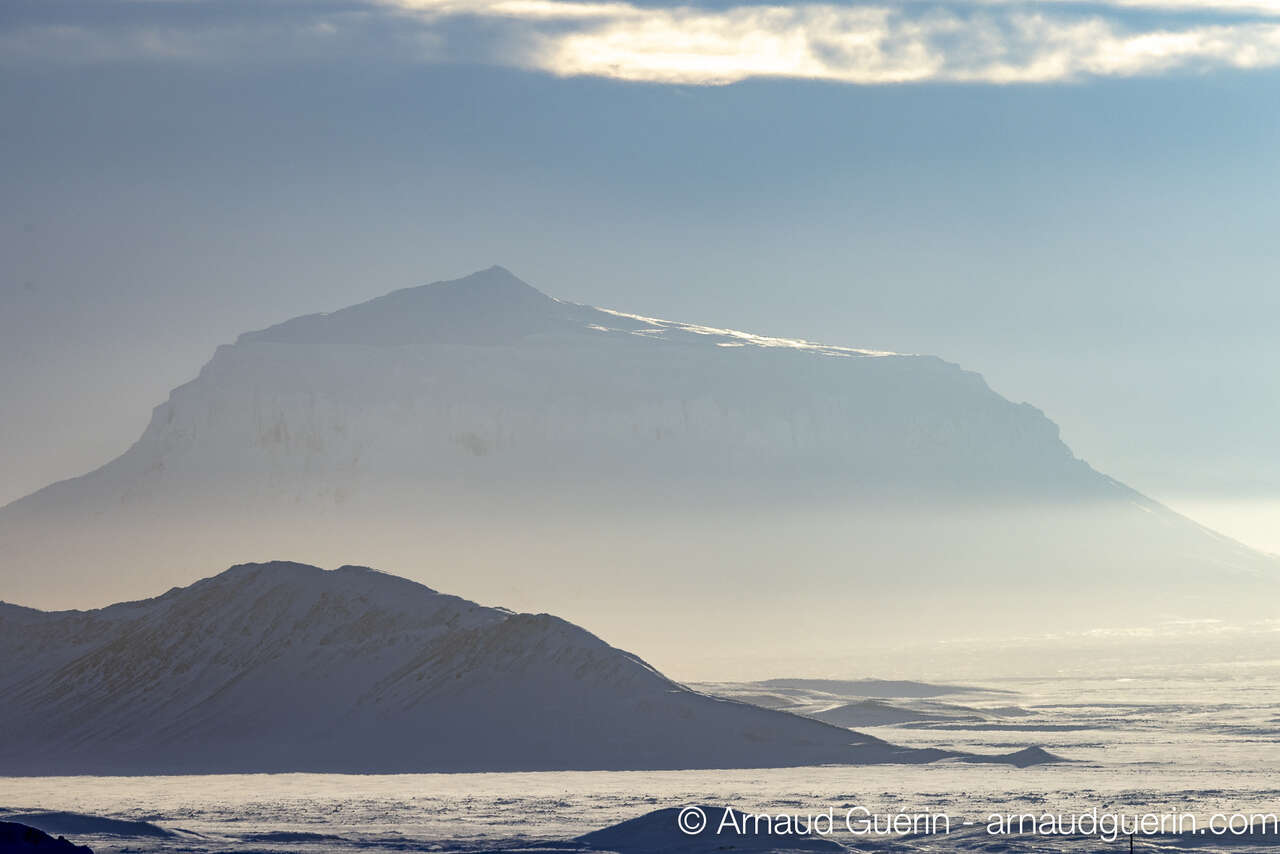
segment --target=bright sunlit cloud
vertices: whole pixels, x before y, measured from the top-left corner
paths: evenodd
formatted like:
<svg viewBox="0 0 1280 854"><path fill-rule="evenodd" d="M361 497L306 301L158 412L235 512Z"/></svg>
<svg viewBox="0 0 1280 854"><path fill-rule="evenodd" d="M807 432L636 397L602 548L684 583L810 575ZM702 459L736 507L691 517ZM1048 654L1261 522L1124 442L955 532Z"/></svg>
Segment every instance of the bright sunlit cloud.
<svg viewBox="0 0 1280 854"><path fill-rule="evenodd" d="M539 68L561 75L594 75L640 81L689 84L725 84L753 77L787 77L865 84L941 81L1000 83L1034 83L1070 80L1089 75L1120 76L1154 73L1185 66L1259 67L1280 63L1280 25L1258 23L1127 33L1104 19L1060 20L1044 15L1020 13L1001 18L986 16L962 18L938 11L912 18L887 9L815 5L795 7L743 7L712 13L689 10L637 10L589 30L545 38Z"/></svg>
<svg viewBox="0 0 1280 854"><path fill-rule="evenodd" d="M121 15L99 15L88 21L42 20L33 5L0 32L0 59L11 63L44 59L79 62L143 59L157 61L312 61L357 55L397 61L493 64L564 76L591 76L660 84L722 85L753 78L805 79L864 85L920 82L1047 83L1098 77L1153 75L1176 70L1253 69L1280 66L1280 0L1115 0L1085 4L1056 0L976 0L964 3L899 3L892 6L836 3L750 4L716 7L551 0L380 0L362 5L336 5L328 0L225 9L194 0L123 3Z"/></svg>

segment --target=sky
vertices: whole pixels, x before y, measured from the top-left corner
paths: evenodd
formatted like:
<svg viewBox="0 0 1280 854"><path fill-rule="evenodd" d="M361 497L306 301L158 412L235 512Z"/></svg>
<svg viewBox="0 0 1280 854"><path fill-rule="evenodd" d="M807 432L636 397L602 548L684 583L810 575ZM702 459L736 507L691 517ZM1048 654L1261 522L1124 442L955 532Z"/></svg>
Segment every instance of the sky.
<svg viewBox="0 0 1280 854"><path fill-rule="evenodd" d="M641 314L865 348L936 354L983 374L999 393L1043 408L1075 452L1098 468L1242 541L1280 553L1280 288L1280 109L1280 3L1275 0L1066 0L872 3L578 2L571 0L103 0L8 0L0 14L0 365L0 503L97 466L129 447L169 389L193 377L220 343L298 314L332 310L394 290L501 264L552 296Z"/></svg>

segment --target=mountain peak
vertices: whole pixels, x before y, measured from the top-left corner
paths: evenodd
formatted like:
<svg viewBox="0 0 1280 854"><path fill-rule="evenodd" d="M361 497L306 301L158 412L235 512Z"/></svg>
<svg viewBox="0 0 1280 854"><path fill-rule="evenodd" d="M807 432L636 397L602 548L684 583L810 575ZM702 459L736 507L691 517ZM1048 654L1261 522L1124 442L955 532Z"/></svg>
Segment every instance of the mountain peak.
<svg viewBox="0 0 1280 854"><path fill-rule="evenodd" d="M571 323L562 304L525 282L505 268L496 265L460 278L402 289L332 313L307 315L240 337L239 343L335 343L390 346L426 342L486 344L508 343L531 334L563 328Z"/></svg>
<svg viewBox="0 0 1280 854"><path fill-rule="evenodd" d="M187 586L174 588L166 595L172 599L188 597L200 599L215 589L221 589L227 597L258 596L271 589L287 589L291 600L299 601L328 596L360 596L392 613L414 608L446 607L468 611L492 611L495 617L506 616L495 609L485 609L473 602L439 592L421 583L365 566L347 565L331 570L305 563L275 560L266 562L237 564L215 575Z"/></svg>
<svg viewBox="0 0 1280 854"><path fill-rule="evenodd" d="M452 282L460 284L464 283L474 285L497 284L507 284L530 290L538 290L522 280L505 267L495 264L483 270L477 271Z"/></svg>
<svg viewBox="0 0 1280 854"><path fill-rule="evenodd" d="M555 301L502 266L494 265L457 279L441 281L393 292L382 299L393 297L398 294L415 293L427 299L440 299L448 292L468 292L473 296L483 294L495 299L524 300Z"/></svg>

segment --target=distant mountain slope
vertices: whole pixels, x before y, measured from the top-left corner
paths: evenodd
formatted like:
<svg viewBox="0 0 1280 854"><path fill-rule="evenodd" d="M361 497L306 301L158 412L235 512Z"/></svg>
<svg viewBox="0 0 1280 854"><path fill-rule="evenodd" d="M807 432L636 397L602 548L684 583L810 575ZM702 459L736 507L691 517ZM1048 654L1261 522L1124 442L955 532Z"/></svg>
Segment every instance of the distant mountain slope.
<svg viewBox="0 0 1280 854"><path fill-rule="evenodd" d="M220 347L196 379L174 390L133 448L95 472L56 484L0 509L0 596L44 607L82 607L125 598L252 557L288 554L319 564L347 561L393 565L476 598L525 608L550 607L668 662L704 659L707 679L810 668L814 644L838 659L875 642L949 637L1276 616L1276 562L1197 525L1077 460L1041 411L999 397L979 376L934 357L870 352L641 317L557 301L497 267L454 281L407 289L341 311L292 319ZM797 627L799 618L824 628L821 637Z"/></svg>
<svg viewBox="0 0 1280 854"><path fill-rule="evenodd" d="M641 660L556 617L485 607L359 566L327 571L298 563L246 564L153 599L87 612L39 612L0 606L0 774L233 772L238 771L418 771L760 767L825 763L923 762L957 754L905 748L800 717L696 693L667 679Z"/></svg>
<svg viewBox="0 0 1280 854"><path fill-rule="evenodd" d="M643 476L705 485L708 478L757 482L819 479L901 492L1027 492L1067 497L1130 494L1073 457L1052 423L1030 405L1013 405L988 389L980 377L930 356L906 356L787 340L622 314L553 300L498 267L459 280L404 290L338 312L296 318L221 347L197 379L175 390L133 449L98 472L48 487L7 507L9 517L86 505L101 513L115 503L139 504L235 482L241 501L262 497L336 507L387 488L392 475L439 481L474 477L517 483L520 477Z"/></svg>

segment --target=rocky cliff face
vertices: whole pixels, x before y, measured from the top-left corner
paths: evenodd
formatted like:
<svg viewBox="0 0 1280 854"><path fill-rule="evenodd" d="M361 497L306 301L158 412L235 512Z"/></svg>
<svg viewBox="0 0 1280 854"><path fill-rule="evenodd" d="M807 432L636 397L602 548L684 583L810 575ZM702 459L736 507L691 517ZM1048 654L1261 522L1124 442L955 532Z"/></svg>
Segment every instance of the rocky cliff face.
<svg viewBox="0 0 1280 854"><path fill-rule="evenodd" d="M478 597L590 619L660 657L694 643L723 658L746 649L791 650L803 647L797 616L869 626L869 631L999 630L1133 618L1135 596L1145 617L1161 619L1258 610L1259 596L1226 591L1268 589L1275 563L1180 517L1076 460L1042 412L997 396L979 376L932 357L869 352L645 318L559 302L497 267L460 280L409 289L334 313L297 318L222 346L196 379L172 392L133 449L94 473L51 486L0 511L0 584L6 598L49 606L96 604L241 560L287 554L318 562L344 560L395 565ZM846 627L823 641L833 648L861 643ZM659 625L682 626L690 633L680 642ZM1103 591L1066 604L1064 592ZM730 588L735 607L721 607Z"/></svg>
<svg viewBox="0 0 1280 854"><path fill-rule="evenodd" d="M18 504L54 508L73 501L143 503L183 489L197 491L221 480L235 483L238 501L262 497L336 505L379 492L393 479L491 476L511 480L571 474L578 480L625 472L652 480L714 476L762 485L788 479L840 481L848 489L1001 491L1093 495L1114 488L1073 457L1049 420L1031 406L1012 404L993 393L978 376L931 357L868 352L635 317L555 301L496 267L466 279L404 291L332 314L304 317L242 337L235 345L221 348L196 380L172 392L134 448L94 477L60 485Z"/></svg>

